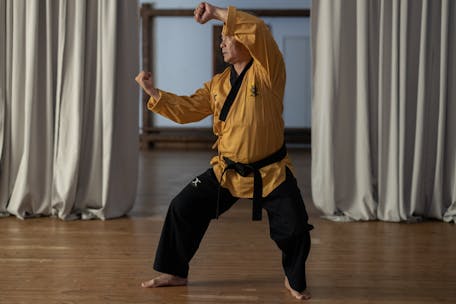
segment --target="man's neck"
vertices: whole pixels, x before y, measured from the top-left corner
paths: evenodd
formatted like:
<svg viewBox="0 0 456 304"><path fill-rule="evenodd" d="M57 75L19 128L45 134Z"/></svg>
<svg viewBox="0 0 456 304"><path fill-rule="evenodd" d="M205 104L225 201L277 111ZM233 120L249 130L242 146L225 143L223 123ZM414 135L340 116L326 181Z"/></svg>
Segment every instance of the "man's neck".
<svg viewBox="0 0 456 304"><path fill-rule="evenodd" d="M233 64L233 66L237 74L238 77L242 72L248 63L250 62L251 58L249 58L249 59L245 61L241 61Z"/></svg>

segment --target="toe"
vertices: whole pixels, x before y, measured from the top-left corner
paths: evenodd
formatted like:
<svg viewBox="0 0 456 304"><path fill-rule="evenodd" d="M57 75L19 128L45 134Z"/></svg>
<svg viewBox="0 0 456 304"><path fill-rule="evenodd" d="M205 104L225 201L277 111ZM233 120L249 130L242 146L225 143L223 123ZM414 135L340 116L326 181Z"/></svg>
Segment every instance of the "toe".
<svg viewBox="0 0 456 304"><path fill-rule="evenodd" d="M154 285L154 280L148 280L150 281L145 281L141 283L141 286L144 288L153 287Z"/></svg>

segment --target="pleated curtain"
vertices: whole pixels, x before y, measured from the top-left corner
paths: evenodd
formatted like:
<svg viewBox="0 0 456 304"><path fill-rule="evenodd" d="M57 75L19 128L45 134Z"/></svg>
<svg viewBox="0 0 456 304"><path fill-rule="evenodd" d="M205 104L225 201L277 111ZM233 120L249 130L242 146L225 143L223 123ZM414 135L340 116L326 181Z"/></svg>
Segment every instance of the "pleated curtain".
<svg viewBox="0 0 456 304"><path fill-rule="evenodd" d="M314 0L312 4L313 75L312 126L312 193L315 204L327 218L338 221L366 220L401 221L414 222L429 218L452 222L456 221L456 0L346 0L342 1Z"/></svg>
<svg viewBox="0 0 456 304"><path fill-rule="evenodd" d="M0 213L21 218L55 215L62 219L93 218L107 219L122 216L130 210L134 203L137 183L138 151L138 90L134 80L138 67L138 21L136 1L106 0L0 0L0 15Z"/></svg>

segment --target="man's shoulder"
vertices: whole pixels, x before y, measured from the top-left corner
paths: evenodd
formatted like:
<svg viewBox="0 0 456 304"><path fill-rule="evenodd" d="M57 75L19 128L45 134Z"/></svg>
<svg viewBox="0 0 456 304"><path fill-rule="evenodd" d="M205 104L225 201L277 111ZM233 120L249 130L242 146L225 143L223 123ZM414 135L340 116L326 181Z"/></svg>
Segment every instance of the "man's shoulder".
<svg viewBox="0 0 456 304"><path fill-rule="evenodd" d="M225 68L223 72L215 74L212 79L213 82L217 82L222 81L228 79L229 79L230 75L230 66L229 66Z"/></svg>

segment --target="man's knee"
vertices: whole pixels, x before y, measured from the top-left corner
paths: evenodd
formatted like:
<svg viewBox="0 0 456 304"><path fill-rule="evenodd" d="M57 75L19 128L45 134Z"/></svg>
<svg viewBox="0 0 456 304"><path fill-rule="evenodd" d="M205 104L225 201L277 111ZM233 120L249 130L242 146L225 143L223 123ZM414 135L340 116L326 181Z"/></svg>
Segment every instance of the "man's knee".
<svg viewBox="0 0 456 304"><path fill-rule="evenodd" d="M273 240L276 241L283 241L292 240L297 238L301 238L304 236L309 235L309 232L312 228L313 227L305 222L303 223L297 223L294 225L283 225L279 227L271 227L270 231L270 235Z"/></svg>
<svg viewBox="0 0 456 304"><path fill-rule="evenodd" d="M172 200L169 207L170 211L171 212L172 212L174 216L179 216L177 217L185 218L192 215L191 200L186 196L181 193L172 199Z"/></svg>
<svg viewBox="0 0 456 304"><path fill-rule="evenodd" d="M193 188L187 187L176 196L172 200L170 206L170 211L176 216L187 219L191 218L200 219L205 219L213 213L210 204L208 204L209 199L202 194L197 192Z"/></svg>

